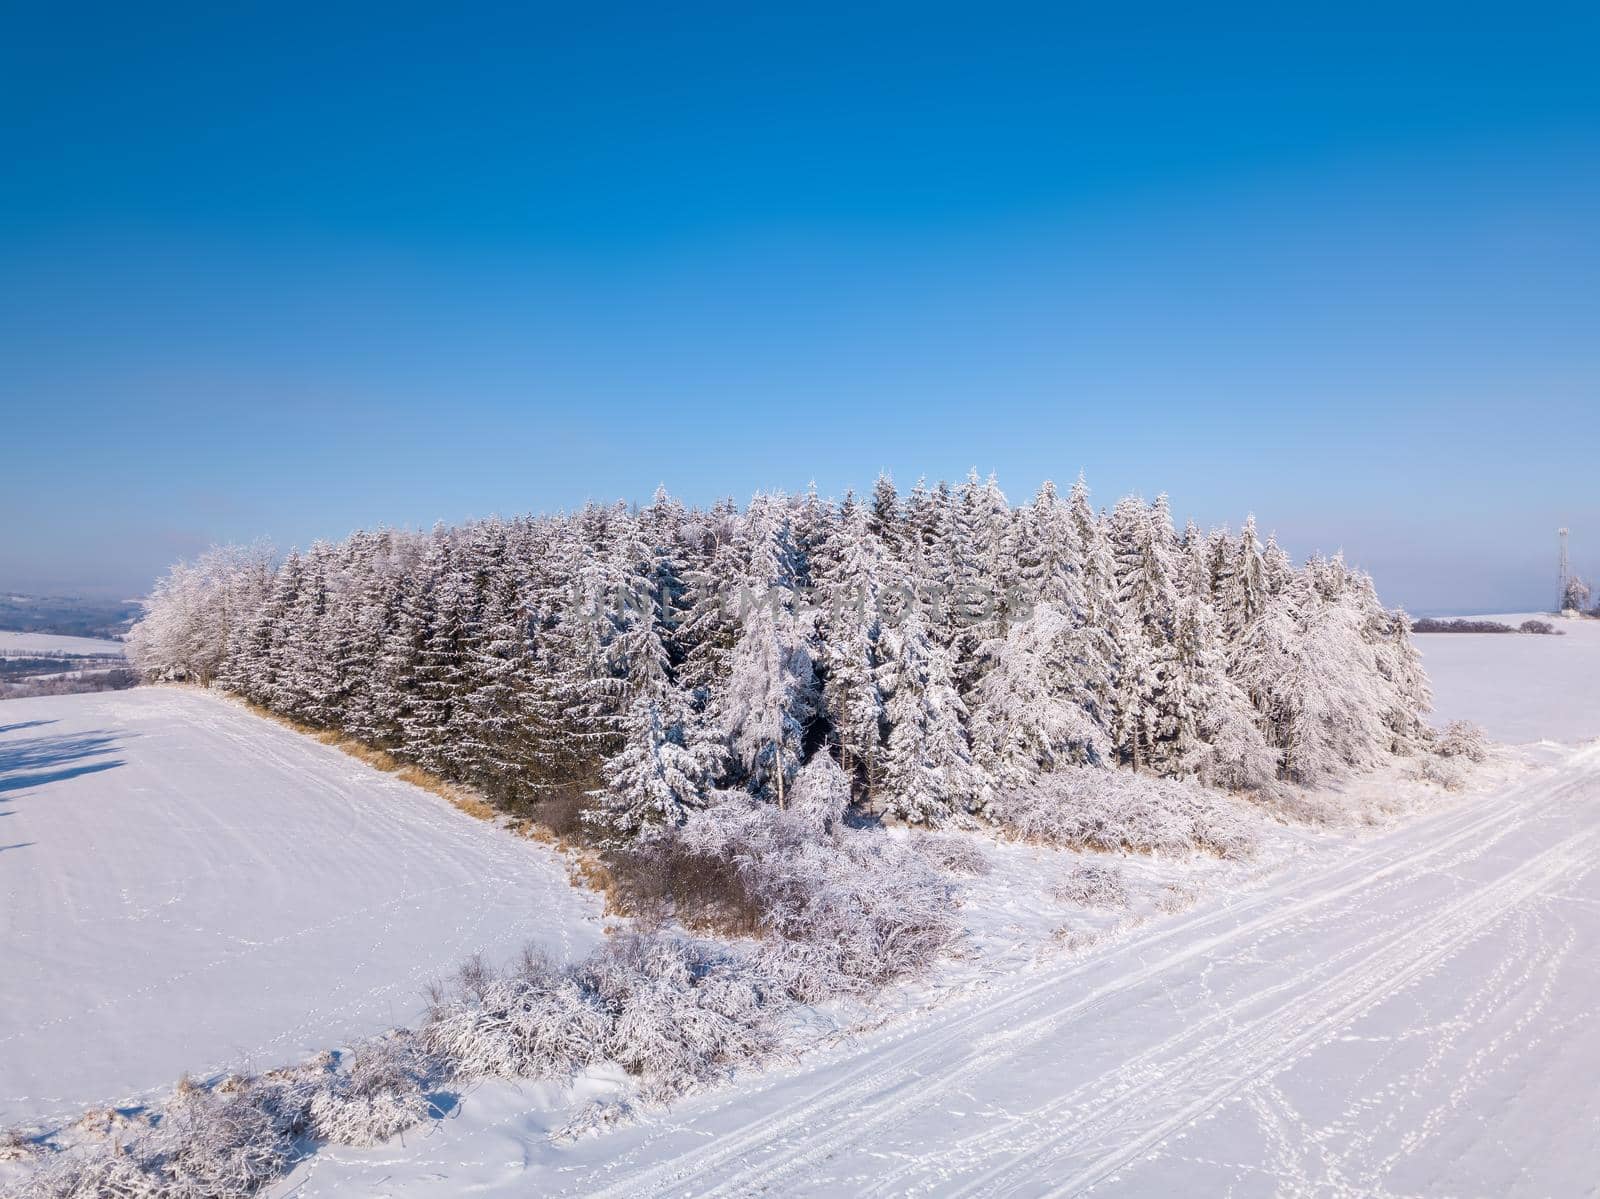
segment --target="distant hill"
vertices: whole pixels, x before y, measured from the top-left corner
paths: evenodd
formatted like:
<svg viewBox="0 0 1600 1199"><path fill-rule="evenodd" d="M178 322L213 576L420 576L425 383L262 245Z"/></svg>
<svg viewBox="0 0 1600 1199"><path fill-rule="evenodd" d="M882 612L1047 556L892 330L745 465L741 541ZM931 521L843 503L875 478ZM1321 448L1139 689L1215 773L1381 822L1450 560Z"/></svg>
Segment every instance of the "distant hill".
<svg viewBox="0 0 1600 1199"><path fill-rule="evenodd" d="M110 600L65 596L35 596L13 593L0 594L0 629L24 632L107 639L119 639L141 612L141 604L135 600Z"/></svg>

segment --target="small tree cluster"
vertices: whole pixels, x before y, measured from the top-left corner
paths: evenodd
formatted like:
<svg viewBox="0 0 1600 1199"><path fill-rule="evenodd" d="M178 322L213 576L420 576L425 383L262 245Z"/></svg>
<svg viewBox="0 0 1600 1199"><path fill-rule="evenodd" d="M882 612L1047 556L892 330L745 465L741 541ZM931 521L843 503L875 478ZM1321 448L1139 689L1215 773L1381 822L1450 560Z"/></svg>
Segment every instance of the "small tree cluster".
<svg viewBox="0 0 1600 1199"><path fill-rule="evenodd" d="M1095 512L1082 479L1063 497L1049 483L1021 507L974 474L958 487L918 485L903 497L882 477L869 498L758 495L743 512L729 502L696 511L661 493L645 508L589 506L569 516L488 520L427 534L367 530L269 565L262 550L220 549L174 569L158 586L131 645L146 676L215 682L281 714L357 737L516 809L556 795L592 794L591 822L617 843L679 825L727 789L783 809L804 766L822 753L842 770L853 802L927 826L989 810L996 796L1073 765L1123 765L1141 773L1240 790L1321 781L1422 744L1429 694L1404 614L1383 609L1369 578L1335 557L1297 566L1248 520L1241 532L1175 530L1164 496Z"/></svg>

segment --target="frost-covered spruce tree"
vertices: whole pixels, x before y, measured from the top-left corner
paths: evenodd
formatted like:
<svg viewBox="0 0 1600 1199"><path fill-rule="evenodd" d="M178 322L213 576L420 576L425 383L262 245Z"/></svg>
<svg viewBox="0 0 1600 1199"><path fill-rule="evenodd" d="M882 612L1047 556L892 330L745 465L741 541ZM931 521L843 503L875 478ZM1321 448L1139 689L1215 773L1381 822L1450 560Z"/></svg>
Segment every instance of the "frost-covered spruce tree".
<svg viewBox="0 0 1600 1199"><path fill-rule="evenodd" d="M1046 480L1030 505L1021 510L1017 524L1016 579L1028 601L1050 603L1073 621L1083 620L1086 600L1083 578L1083 551L1078 531L1067 503L1058 494L1054 484Z"/></svg>
<svg viewBox="0 0 1600 1199"><path fill-rule="evenodd" d="M1417 648L1411 636L1412 619L1404 609L1384 610L1376 602L1370 579L1364 578L1364 607L1368 614L1368 628L1379 670L1391 687L1385 716L1390 735L1389 752L1410 753L1427 744L1432 734L1423 717L1432 709L1432 692Z"/></svg>
<svg viewBox="0 0 1600 1199"><path fill-rule="evenodd" d="M641 695L660 697L673 685L665 607L668 592L676 578L673 567L661 561L661 552L649 543L638 521L629 520L612 550L611 575L615 579L616 595L612 616L616 627L610 638L609 649L612 671L621 682L623 701L628 704Z"/></svg>
<svg viewBox="0 0 1600 1199"><path fill-rule="evenodd" d="M903 534L903 516L899 497L892 479L887 473L882 473L875 481L871 498L867 505L867 519L870 530L888 555L893 556L900 554Z"/></svg>
<svg viewBox="0 0 1600 1199"><path fill-rule="evenodd" d="M1026 619L1012 623L1004 636L988 640L981 649L987 664L971 700L973 755L997 786L1021 786L1040 771L1072 763L1100 760L1108 749L1106 731L1094 720L1093 709L1071 656L1072 621L1054 601L1036 603Z"/></svg>
<svg viewBox="0 0 1600 1199"><path fill-rule="evenodd" d="M433 598L438 547L432 539L416 555L409 570L398 579L393 604L393 615L386 629L372 680L369 684L370 701L361 709L361 724L355 728L381 747L403 749L419 691L423 656L433 622Z"/></svg>
<svg viewBox="0 0 1600 1199"><path fill-rule="evenodd" d="M1222 620L1224 636L1231 645L1238 645L1265 605L1267 590L1261 544L1258 537L1255 519L1252 514L1247 516L1238 539L1229 552L1225 551L1214 567L1217 609Z"/></svg>
<svg viewBox="0 0 1600 1199"><path fill-rule="evenodd" d="M1295 782L1312 785L1376 762L1386 734L1385 713L1388 689L1363 634L1360 609L1344 597L1330 600L1318 591L1306 574L1297 572L1288 575L1249 629L1241 655L1241 679L1265 717L1270 744L1282 751L1282 775Z"/></svg>
<svg viewBox="0 0 1600 1199"><path fill-rule="evenodd" d="M715 711L745 786L783 807L787 785L803 763L806 735L819 707L814 626L800 609L795 591L796 552L785 504L778 496L758 496L752 503L746 530L747 557L740 588L741 623L738 639L727 657L727 676L716 685Z"/></svg>
<svg viewBox="0 0 1600 1199"><path fill-rule="evenodd" d="M437 537L438 553L430 559L436 581L432 593L432 618L416 668L415 694L404 727L406 753L427 769L450 778L464 777L484 752L469 719L463 719L473 685L472 662L478 650L481 628L481 601L475 547L469 542L457 545L445 534Z"/></svg>
<svg viewBox="0 0 1600 1199"><path fill-rule="evenodd" d="M1117 664L1112 729L1120 758L1136 770L1157 767L1164 752L1161 745L1174 732L1172 682L1173 630L1177 604L1176 557L1170 520L1162 496L1152 508L1134 497L1126 497L1114 509L1107 527L1116 576L1118 615L1112 631Z"/></svg>
<svg viewBox="0 0 1600 1199"><path fill-rule="evenodd" d="M1114 712L1113 695L1116 677L1113 635L1120 612L1116 591L1116 569L1104 523L1094 513L1085 479L1081 472L1069 492L1067 507L1078 555L1077 565L1081 588L1071 655L1086 694L1090 696L1100 724L1110 726Z"/></svg>
<svg viewBox="0 0 1600 1199"><path fill-rule="evenodd" d="M398 622L402 590L408 569L414 568L414 563L397 561L397 547L404 539L390 530L381 530L374 534L352 536L349 560L349 577L339 615L341 655L336 665L347 690L340 724L352 736L369 744L384 745L391 727L393 698L384 686L384 652Z"/></svg>
<svg viewBox="0 0 1600 1199"><path fill-rule="evenodd" d="M599 802L592 819L617 840L630 840L651 829L680 826L690 810L705 806L709 782L703 762L685 742L683 726L663 715L666 699L643 693L636 698L623 719L623 746L604 766L605 787L597 795ZM683 712L687 705L676 705Z"/></svg>
<svg viewBox="0 0 1600 1199"><path fill-rule="evenodd" d="M236 660L230 664L229 679L238 678L240 684L237 689L252 701L271 707L278 692L278 678L285 662L285 647L291 634L292 622L304 573L304 563L300 553L291 551L277 569L266 601L245 637Z"/></svg>
<svg viewBox="0 0 1600 1199"><path fill-rule="evenodd" d="M333 727L338 721L343 698L337 673L336 647L331 644L337 601L333 596L335 564L333 546L319 540L306 555L302 580L296 599L287 614L285 635L279 649L279 662L270 704L274 709L321 728Z"/></svg>
<svg viewBox="0 0 1600 1199"><path fill-rule="evenodd" d="M706 706L716 680L726 674L726 659L738 637L738 582L744 575L741 530L743 522L731 500L722 500L703 516L690 540L690 552L684 575L684 590L675 626L674 640L681 663L677 676L681 685L697 697L698 705Z"/></svg>
<svg viewBox="0 0 1600 1199"><path fill-rule="evenodd" d="M1209 555L1204 540L1193 530L1185 539L1187 575L1175 622L1167 695L1171 737L1157 746L1151 765L1159 772L1175 776L1194 776L1209 785L1238 789L1259 788L1275 779L1279 755L1269 747L1258 725L1256 712L1244 690L1230 677L1220 621L1209 601Z"/></svg>
<svg viewBox="0 0 1600 1199"><path fill-rule="evenodd" d="M966 711L955 685L948 651L931 638L919 610L911 608L899 626L885 632L886 649L879 680L887 696L886 713L889 732L883 758L882 793L885 812L914 824L937 825L958 812L979 809L985 800L984 780L972 761L970 741L965 725Z"/></svg>
<svg viewBox="0 0 1600 1199"><path fill-rule="evenodd" d="M877 677L881 617L879 611L881 543L872 531L871 512L848 495L818 559L822 574L817 580L825 671L822 703L834 730L841 766L847 777L859 781L869 799L876 786L885 708Z"/></svg>

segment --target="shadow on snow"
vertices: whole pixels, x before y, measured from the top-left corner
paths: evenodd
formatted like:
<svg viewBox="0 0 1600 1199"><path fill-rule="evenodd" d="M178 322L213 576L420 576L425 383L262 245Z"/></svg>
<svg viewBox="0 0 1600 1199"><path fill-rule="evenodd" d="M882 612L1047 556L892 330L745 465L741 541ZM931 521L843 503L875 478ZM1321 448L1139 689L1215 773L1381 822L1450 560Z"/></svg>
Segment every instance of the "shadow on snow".
<svg viewBox="0 0 1600 1199"><path fill-rule="evenodd" d="M0 743L0 795L45 785L84 775L113 769L125 764L121 758L89 762L84 760L116 752L120 747L115 735L99 731L89 733L35 737ZM8 726L0 729L6 731L50 722L40 721Z"/></svg>

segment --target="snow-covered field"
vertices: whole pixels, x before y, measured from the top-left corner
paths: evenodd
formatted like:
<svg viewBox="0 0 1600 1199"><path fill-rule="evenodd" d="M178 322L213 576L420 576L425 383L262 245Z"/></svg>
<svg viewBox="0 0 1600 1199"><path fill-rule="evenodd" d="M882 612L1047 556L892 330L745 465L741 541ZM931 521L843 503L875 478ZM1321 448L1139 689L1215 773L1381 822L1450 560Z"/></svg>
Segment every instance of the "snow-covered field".
<svg viewBox="0 0 1600 1199"><path fill-rule="evenodd" d="M1279 1193L1544 1195L1593 1193L1600 1150L1600 1008L1600 745L1575 743L1600 735L1600 623L1561 622L1567 637L1436 635L1419 638L1434 682L1437 720L1472 718L1509 742L1464 795L1448 796L1391 773L1350 790L1408 814L1381 826L1325 831L1265 825L1262 854L1250 862L1109 857L1130 891L1128 908L1089 912L1051 895L1080 858L965 833L995 868L963 883L969 940L964 955L872 1006L805 1012L792 1029L793 1058L576 1142L552 1136L588 1098L627 1093L619 1073L597 1069L576 1086L488 1084L467 1093L449 1117L377 1150L322 1149L271 1192L277 1195L886 1195ZM480 947L502 957L531 936L568 955L598 940L597 902L569 887L559 859L321 745L203 694L158 689L12 702L0 707L0 951L0 1118L44 1121L169 1084L178 1072L271 1066L417 1015L421 982Z"/></svg>
<svg viewBox="0 0 1600 1199"><path fill-rule="evenodd" d="M124 656L126 645L120 641L63 635L0 630L0 656L20 656L43 653L59 655Z"/></svg>
<svg viewBox="0 0 1600 1199"><path fill-rule="evenodd" d="M89 1104L126 1101L171 1086L180 1074L286 1064L350 1038L415 1020L426 980L480 949L502 959L534 939L559 956L584 951L599 940L598 901L569 885L564 864L551 851L459 813L440 799L220 699L195 691L163 688L7 701L0 710L0 1124L72 1116Z"/></svg>
<svg viewBox="0 0 1600 1199"><path fill-rule="evenodd" d="M1600 735L1600 619L1557 619L1543 612L1482 617L1516 626L1526 619L1548 619L1563 636L1440 633L1414 635L1435 691L1435 723L1462 718L1480 722L1492 738L1515 744L1541 740L1574 741Z"/></svg>
<svg viewBox="0 0 1600 1199"><path fill-rule="evenodd" d="M401 1148L320 1153L279 1192L300 1197L355 1194L796 1195L1189 1194L1591 1194L1600 1135L1600 1027L1592 1001L1600 975L1600 752L1593 749L1507 789L1449 806L1385 836L1335 840L1269 878L1147 926L1081 959L1061 955L984 971L966 996L903 1011L884 1028L574 1145L549 1144L539 1096L488 1086L468 1097L459 1116Z"/></svg>

